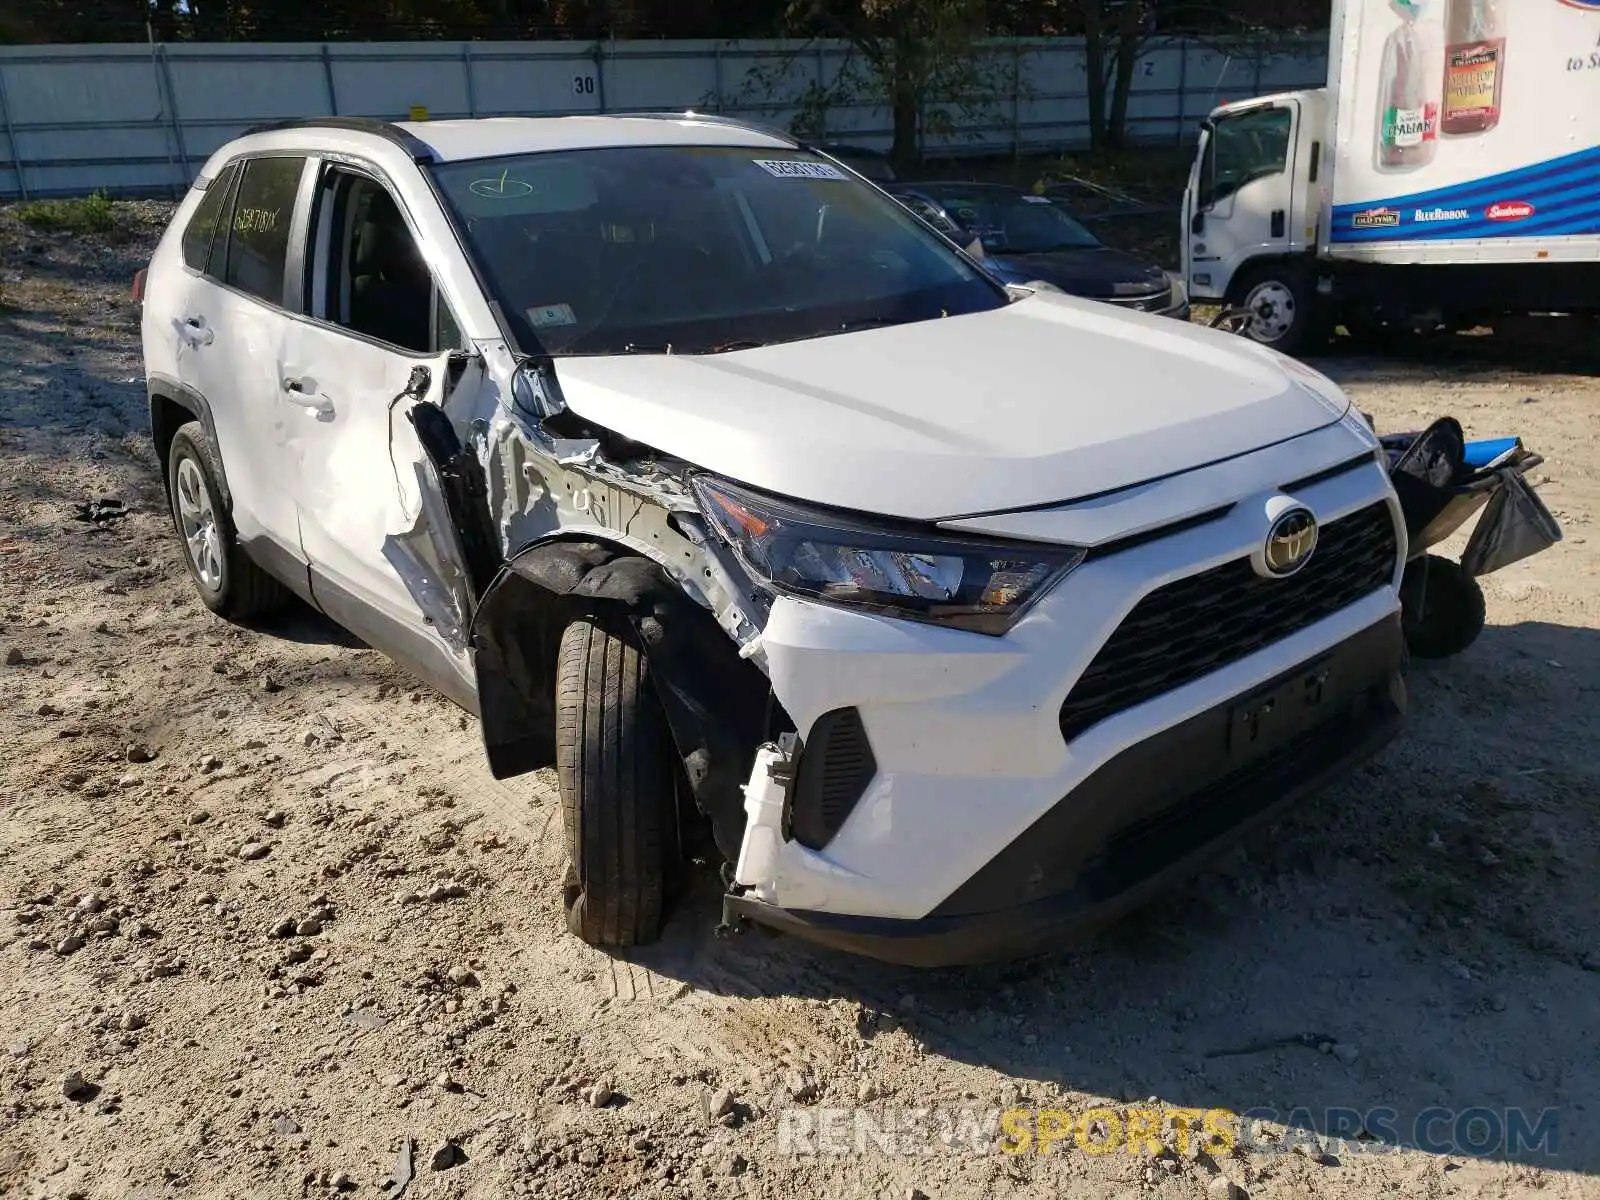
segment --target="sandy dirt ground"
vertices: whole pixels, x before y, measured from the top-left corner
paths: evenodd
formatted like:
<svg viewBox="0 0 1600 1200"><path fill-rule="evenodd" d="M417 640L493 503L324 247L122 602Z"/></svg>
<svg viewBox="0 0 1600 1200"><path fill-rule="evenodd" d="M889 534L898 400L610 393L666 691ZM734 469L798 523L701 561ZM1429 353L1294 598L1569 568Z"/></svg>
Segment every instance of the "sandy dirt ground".
<svg viewBox="0 0 1600 1200"><path fill-rule="evenodd" d="M1600 1197L1600 914L1600 562L1590 525L1600 498L1600 379L1482 339L1413 349L1390 361L1340 356L1322 362L1387 429L1455 413L1474 434L1520 433L1549 459L1535 476L1568 535L1562 546L1486 580L1491 628L1461 659L1413 668L1410 733L1380 759L1179 892L1078 950L1010 966L930 973L884 968L757 932L717 936L716 877L709 866L658 946L612 958L566 937L557 912L561 841L552 773L496 784L484 770L476 723L308 610L261 629L233 628L205 612L186 581L147 436L135 308L126 293L166 214L155 204L119 206L115 240L39 234L0 214L0 993L0 1195L55 1197L256 1196L993 1197ZM87 521L79 505L109 497L125 502L127 516Z"/></svg>

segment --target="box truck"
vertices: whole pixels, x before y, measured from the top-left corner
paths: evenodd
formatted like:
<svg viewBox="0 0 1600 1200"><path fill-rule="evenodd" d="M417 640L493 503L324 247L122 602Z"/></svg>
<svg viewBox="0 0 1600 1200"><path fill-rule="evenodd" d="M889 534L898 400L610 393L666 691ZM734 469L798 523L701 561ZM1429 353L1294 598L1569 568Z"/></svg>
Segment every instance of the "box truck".
<svg viewBox="0 0 1600 1200"><path fill-rule="evenodd" d="M1357 336L1384 328L1461 329L1531 314L1593 315L1600 311L1600 0L1334 0L1327 87L1222 105L1205 120L1184 203L1183 267L1193 298L1244 308L1248 335L1288 354L1306 349L1341 325Z"/></svg>

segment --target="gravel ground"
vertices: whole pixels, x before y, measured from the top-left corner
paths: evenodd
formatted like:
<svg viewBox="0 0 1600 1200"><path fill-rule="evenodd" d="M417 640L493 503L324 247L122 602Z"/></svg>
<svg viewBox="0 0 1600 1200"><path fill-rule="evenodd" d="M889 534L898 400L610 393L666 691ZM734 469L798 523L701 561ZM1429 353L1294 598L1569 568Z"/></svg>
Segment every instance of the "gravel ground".
<svg viewBox="0 0 1600 1200"><path fill-rule="evenodd" d="M485 773L475 723L309 611L248 631L210 617L185 580L145 430L136 312L126 290L168 211L160 204L122 204L112 238L42 235L0 216L0 888L0 1195L67 1197L374 1195L410 1161L406 1196L885 1197L1516 1196L1600 1197L1600 1144L1586 1126L1600 1111L1600 919L1595 902L1600 776L1600 582L1589 528L1600 491L1596 377L1474 338L1418 347L1390 362L1345 357L1323 363L1387 429L1453 412L1475 433L1519 432L1547 457L1540 490L1567 530L1564 545L1486 580L1491 628L1466 656L1413 669L1410 734L1384 757L1180 892L1074 952L1006 967L918 973L857 961L756 932L718 938L715 878L709 867L660 945L612 959L564 935L558 915L559 822L552 774L498 784ZM1224 1130L1222 1142L1169 1131L1131 1153L1117 1136L1151 1109ZM1517 1148L1458 1114L1472 1109L1504 1131L1508 1109L1550 1138ZM1063 1131L1050 1153L1006 1153L983 1135ZM127 504L126 517L83 521L78 505L111 496ZM1432 1109L1425 1146L1397 1150ZM1212 1111L1261 1116L1240 1126Z"/></svg>

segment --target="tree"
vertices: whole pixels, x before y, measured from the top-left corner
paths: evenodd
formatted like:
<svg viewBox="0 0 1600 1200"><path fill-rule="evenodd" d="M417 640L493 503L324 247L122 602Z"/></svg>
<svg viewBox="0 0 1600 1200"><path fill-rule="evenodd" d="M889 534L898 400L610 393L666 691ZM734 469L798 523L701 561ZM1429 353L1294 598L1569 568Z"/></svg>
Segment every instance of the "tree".
<svg viewBox="0 0 1600 1200"><path fill-rule="evenodd" d="M809 62L811 39L841 40L850 51L835 75L810 82L800 100L796 132L817 137L831 107L868 103L881 105L890 112L893 130L891 158L900 167L919 162L927 135L947 136L980 119L1001 94L1010 95L1012 75L1009 61L1002 62L980 46L987 27L984 0L789 0L783 31L809 40L774 68L755 68L746 80L746 90L773 94L787 83L796 64Z"/></svg>

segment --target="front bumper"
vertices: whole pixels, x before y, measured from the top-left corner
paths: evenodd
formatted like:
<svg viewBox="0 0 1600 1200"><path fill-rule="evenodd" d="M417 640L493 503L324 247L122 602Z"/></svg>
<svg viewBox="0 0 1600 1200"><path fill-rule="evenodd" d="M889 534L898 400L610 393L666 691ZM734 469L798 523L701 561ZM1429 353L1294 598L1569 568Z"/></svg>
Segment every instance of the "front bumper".
<svg viewBox="0 0 1600 1200"><path fill-rule="evenodd" d="M1394 614L1246 696L1220 703L1120 753L1091 774L926 917L903 919L782 908L747 894L730 894L724 900L724 920L750 919L828 946L900 964L929 967L1006 959L1043 951L1083 938L1196 871L1245 834L1379 750L1399 732L1404 714L1403 641L1398 614ZM1318 700L1316 719L1299 721L1281 740L1257 753L1240 753L1239 714L1251 697L1298 695L1301 683L1313 676L1337 682Z"/></svg>
<svg viewBox="0 0 1600 1200"><path fill-rule="evenodd" d="M1327 655L1397 616L1404 530L1389 479L1364 442L1339 425L1151 486L1060 508L947 522L963 532L1112 549L1096 554L1038 601L1005 637L992 638L788 598L776 600L761 637L774 696L805 739L791 793L774 804L768 775L753 778L747 796L748 821L729 912L828 939L875 931L981 929L981 939L1001 941L989 928L1022 925L1080 923L1087 912L1065 849L1025 870L1009 866L1052 811L1079 814L1071 852L1086 856L1144 812L1095 798L1095 788L1132 762L1159 763L1166 737ZM1348 519L1370 529L1377 510L1387 512L1394 537L1371 582L1327 606L1316 597L1333 595L1312 572L1262 597L1271 611L1241 613L1205 603L1150 625L1146 598L1188 594L1185 582L1243 568L1268 531L1266 500L1288 492L1330 526ZM1124 628L1140 630L1133 673L1100 674L1119 691L1119 704L1085 713L1078 688ZM1328 772L1387 732L1336 729L1339 751ZM973 881L997 871L1027 884L974 902ZM1179 802L1164 790L1170 775L1146 778L1136 804ZM1261 637L1274 612L1308 615ZM1363 686L1388 688L1398 657ZM1266 790L1299 794L1292 780ZM1357 450L1353 466L1328 467ZM1111 824L1088 819L1105 807ZM1169 659L1195 667L1174 672Z"/></svg>

